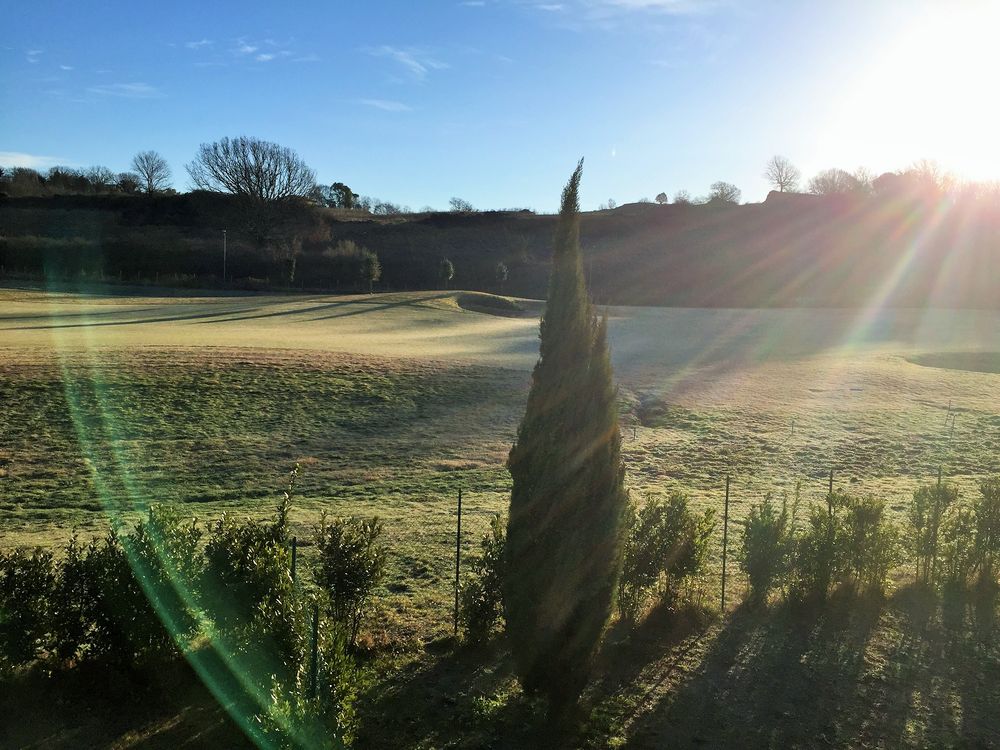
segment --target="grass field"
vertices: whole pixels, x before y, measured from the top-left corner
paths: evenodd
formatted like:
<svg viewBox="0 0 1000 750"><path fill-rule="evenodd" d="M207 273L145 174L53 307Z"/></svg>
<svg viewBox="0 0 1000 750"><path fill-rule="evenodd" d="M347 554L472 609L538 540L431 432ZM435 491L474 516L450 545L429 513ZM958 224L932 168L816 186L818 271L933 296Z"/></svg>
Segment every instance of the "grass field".
<svg viewBox="0 0 1000 750"><path fill-rule="evenodd" d="M490 512L503 508L510 485L504 462L521 414L537 349L537 303L523 302L524 317L462 307L452 292L353 296L129 297L0 290L0 546L47 544L105 529L111 515L140 513L149 502L181 503L195 515L209 519L224 511L261 514L271 510L293 464L303 467L293 525L303 537L324 512L382 516L393 548L391 573L374 641L409 645L410 653L376 705L388 710L396 699L437 710L411 694L433 671L444 681L467 672L422 651L420 645L449 632L455 495L464 489L465 547L471 555ZM820 498L831 467L840 487L883 493L900 512L917 484L935 477L938 467L970 493L981 476L1000 471L1000 314L981 311L714 310L615 308L609 310L614 361L620 388L627 478L635 494L685 488L699 505L721 508L723 477L732 473L735 520L767 491L801 487L806 502ZM756 656L753 631L780 626L741 613L742 620L696 627L697 642L655 632L656 659L600 697L608 725L594 736L654 747L657 729L681 701L707 700L750 657L779 678L790 668L807 689L811 673L795 667L808 652L833 662L860 648L887 669L905 648L912 607L905 602L865 624L864 640L856 643L853 620L831 624L836 641L818 644L789 630L791 642ZM913 678L948 681L947 655L909 675L881 678L878 668L846 662L831 690L862 705L857 676L871 672L890 704ZM951 709L919 707L912 702L885 708L904 724L893 737L918 746L931 730L944 739L962 736ZM487 734L506 720L504 696L513 688L500 667L492 684L464 693ZM391 721L370 742L432 747L447 744L417 721L394 734ZM961 655L985 682L985 695L997 696L996 649ZM864 737L867 744L899 744L869 725L829 730L833 743ZM726 694L738 702L755 701L749 682L738 681ZM921 701L952 700L941 682L927 687ZM976 736L1000 742L997 728L977 718ZM803 741L779 715L773 737ZM789 707L795 702L792 688L774 688ZM684 744L699 744L694 726Z"/></svg>

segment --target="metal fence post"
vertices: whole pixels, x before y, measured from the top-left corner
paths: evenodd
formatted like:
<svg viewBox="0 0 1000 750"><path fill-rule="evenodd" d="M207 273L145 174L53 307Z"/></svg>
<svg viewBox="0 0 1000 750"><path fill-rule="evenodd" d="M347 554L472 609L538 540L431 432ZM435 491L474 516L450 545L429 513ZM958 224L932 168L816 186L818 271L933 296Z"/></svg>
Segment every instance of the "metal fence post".
<svg viewBox="0 0 1000 750"><path fill-rule="evenodd" d="M457 521L456 535L454 601L454 636L458 634L460 596L460 571L461 549L462 491L460 487L458 494Z"/></svg>
<svg viewBox="0 0 1000 750"><path fill-rule="evenodd" d="M310 674L310 697L314 699L318 696L318 634L319 612L319 607L318 602L313 605Z"/></svg>
<svg viewBox="0 0 1000 750"><path fill-rule="evenodd" d="M727 555L728 533L728 518L730 491L730 475L727 474L726 479L724 509L723 543L722 566L721 605L721 609L723 616L725 612L726 593Z"/></svg>

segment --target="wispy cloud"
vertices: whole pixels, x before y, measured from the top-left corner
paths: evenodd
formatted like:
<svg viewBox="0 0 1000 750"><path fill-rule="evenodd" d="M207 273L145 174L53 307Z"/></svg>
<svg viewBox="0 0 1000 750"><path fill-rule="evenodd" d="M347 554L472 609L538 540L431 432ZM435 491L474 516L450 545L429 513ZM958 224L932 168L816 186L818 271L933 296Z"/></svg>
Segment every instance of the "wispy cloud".
<svg viewBox="0 0 1000 750"><path fill-rule="evenodd" d="M165 96L159 89L149 84L141 82L108 84L89 87L87 91L96 95L135 99L148 99L161 98Z"/></svg>
<svg viewBox="0 0 1000 750"><path fill-rule="evenodd" d="M25 51L27 63L35 64L39 62L39 58L43 53L44 51L40 49L29 49Z"/></svg>
<svg viewBox="0 0 1000 750"><path fill-rule="evenodd" d="M404 48L387 45L382 45L377 47L367 48L365 52L376 57L384 57L394 61L403 67L410 76L418 80L424 80L429 71L449 68L447 64L432 57L420 49L409 47Z"/></svg>
<svg viewBox="0 0 1000 750"><path fill-rule="evenodd" d="M636 16L654 16L675 17L694 16L711 12L734 0L563 0L556 2L552 0L514 0L535 10L560 16L565 22L572 24L583 24L594 22L604 25L613 25L614 21Z"/></svg>
<svg viewBox="0 0 1000 750"><path fill-rule="evenodd" d="M405 112L412 111L411 107L401 102L391 100L377 99L364 99L360 102L367 106L389 112Z"/></svg>
<svg viewBox="0 0 1000 750"><path fill-rule="evenodd" d="M696 15L711 11L717 8L728 0L576 0L576 4L589 11L597 13L632 12L648 12L672 15Z"/></svg>
<svg viewBox="0 0 1000 750"><path fill-rule="evenodd" d="M294 49L294 40L278 41L270 38L260 39L250 39L246 37L240 37L234 41L235 46L231 49L231 53L238 59L252 60L258 63L268 63L280 58L301 62L319 60L317 56L309 54L303 55Z"/></svg>
<svg viewBox="0 0 1000 750"><path fill-rule="evenodd" d="M74 70L74 66L66 65L64 64L60 64L59 68L64 71L70 71Z"/></svg>
<svg viewBox="0 0 1000 750"><path fill-rule="evenodd" d="M37 169L44 169L55 166L62 165L70 165L71 163L64 159L56 157L30 154L21 152L0 151L0 165L11 167L23 167Z"/></svg>
<svg viewBox="0 0 1000 750"><path fill-rule="evenodd" d="M196 50L213 45L214 41L204 38L196 41L190 41L184 44L189 49Z"/></svg>
<svg viewBox="0 0 1000 750"><path fill-rule="evenodd" d="M695 13L700 13L720 5L718 0L589 0L589 4L594 6L601 5L627 10L646 10L685 15Z"/></svg>

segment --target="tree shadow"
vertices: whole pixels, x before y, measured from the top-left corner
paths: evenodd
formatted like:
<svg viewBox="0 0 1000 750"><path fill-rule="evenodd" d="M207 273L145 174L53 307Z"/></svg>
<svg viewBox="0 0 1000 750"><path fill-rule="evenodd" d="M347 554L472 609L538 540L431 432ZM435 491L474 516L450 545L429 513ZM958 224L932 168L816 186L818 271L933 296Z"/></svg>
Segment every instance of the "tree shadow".
<svg viewBox="0 0 1000 750"><path fill-rule="evenodd" d="M496 748L558 747L557 733L545 723L544 703L524 697L516 685L508 653L501 639L477 647L461 646L448 639L437 646L444 651L439 655L429 653L414 660L371 689L360 705L361 726L356 742L357 748L418 747Z"/></svg>
<svg viewBox="0 0 1000 750"><path fill-rule="evenodd" d="M879 602L863 600L848 601L840 594L820 608L783 604L766 609L743 604L718 631L698 663L689 667L687 676L627 727L627 747L689 746L780 747L820 744L836 739L843 731L838 722L844 713L845 686L853 686L862 670L867 643L879 616Z"/></svg>
<svg viewBox="0 0 1000 750"><path fill-rule="evenodd" d="M782 603L766 609L742 605L721 625L711 625L693 642L682 637L657 658L654 648L644 655L633 652L622 659L634 664L618 681L631 691L631 701L612 708L620 712L616 729L626 747L776 747L963 746L990 747L1000 745L1000 647L995 638L997 592L959 594L941 599L932 591L916 586L903 588L888 600L856 596L845 589L821 604Z"/></svg>
<svg viewBox="0 0 1000 750"><path fill-rule="evenodd" d="M186 663L180 659L170 659L139 669L124 669L105 662L85 662L67 669L35 668L5 677L0 684L0 747L36 748L131 747L149 749L188 747L219 747L248 748L253 746Z"/></svg>

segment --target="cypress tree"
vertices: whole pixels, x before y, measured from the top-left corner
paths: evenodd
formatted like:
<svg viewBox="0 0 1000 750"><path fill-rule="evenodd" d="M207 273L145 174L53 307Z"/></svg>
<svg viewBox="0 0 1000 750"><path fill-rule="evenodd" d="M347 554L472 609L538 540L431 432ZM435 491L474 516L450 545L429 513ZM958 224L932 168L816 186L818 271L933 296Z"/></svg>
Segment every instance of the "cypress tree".
<svg viewBox="0 0 1000 750"><path fill-rule="evenodd" d="M534 370L526 410L507 462L513 481L509 518L504 595L507 630L518 677L526 692L546 694L555 713L573 704L585 687L596 651L608 620L621 567L623 516L627 501L621 457L616 398L607 343L607 319L597 317L588 298L581 263L579 240L578 193L583 164L582 159L564 189L555 239L547 307L540 328L540 356Z"/></svg>

